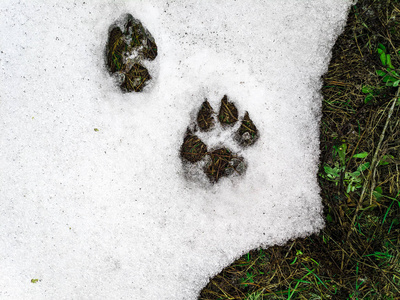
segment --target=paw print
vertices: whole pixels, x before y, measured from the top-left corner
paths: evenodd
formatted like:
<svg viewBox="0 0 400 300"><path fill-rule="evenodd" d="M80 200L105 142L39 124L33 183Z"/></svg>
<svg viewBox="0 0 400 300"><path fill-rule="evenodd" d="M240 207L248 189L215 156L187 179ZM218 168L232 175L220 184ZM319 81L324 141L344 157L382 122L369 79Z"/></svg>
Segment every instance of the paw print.
<svg viewBox="0 0 400 300"><path fill-rule="evenodd" d="M120 88L125 92L140 92L151 78L148 70L143 64L144 61L153 61L157 55L157 46L150 32L142 25L140 21L136 19L131 15L127 14L114 24L110 26L107 44L105 54L107 67L109 72L117 77L120 83Z"/></svg>
<svg viewBox="0 0 400 300"><path fill-rule="evenodd" d="M208 147L202 138L212 141L218 140L218 137L227 137L231 139L239 149L243 149L254 144L259 139L259 133L248 112L239 120L239 113L234 103L229 101L226 95L221 100L218 116L214 111L207 99L202 104L197 114L196 120L187 129L180 151L180 155L185 164L186 164L203 171L211 182L216 183L220 178L230 176L243 174L247 167L246 163L243 157L233 152L230 148L220 143L213 147Z"/></svg>

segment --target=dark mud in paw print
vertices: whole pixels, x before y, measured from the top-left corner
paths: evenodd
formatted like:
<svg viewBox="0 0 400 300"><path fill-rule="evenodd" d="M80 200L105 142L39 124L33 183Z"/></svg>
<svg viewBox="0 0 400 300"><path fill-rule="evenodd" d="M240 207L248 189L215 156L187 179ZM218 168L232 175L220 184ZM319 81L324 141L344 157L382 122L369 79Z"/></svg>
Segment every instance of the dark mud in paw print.
<svg viewBox="0 0 400 300"><path fill-rule="evenodd" d="M140 21L136 19L131 15L127 14L122 17L112 25L110 26L109 31L105 54L108 71L118 79L121 89L125 92L141 92L151 78L149 71L145 66L146 62L153 61L157 55L157 46L154 39L148 30L142 25Z"/></svg>
<svg viewBox="0 0 400 300"><path fill-rule="evenodd" d="M239 119L239 113L234 103L229 101L227 96L224 96L221 101L218 115L213 109L209 102L206 99L202 104L192 124L188 127L180 150L180 154L189 177L196 178L200 178L199 173L204 173L212 183L216 183L223 177L241 175L245 172L247 165L245 159L236 153L253 144L259 139L259 133L248 112L245 112L244 116ZM206 145L212 143L211 147Z"/></svg>

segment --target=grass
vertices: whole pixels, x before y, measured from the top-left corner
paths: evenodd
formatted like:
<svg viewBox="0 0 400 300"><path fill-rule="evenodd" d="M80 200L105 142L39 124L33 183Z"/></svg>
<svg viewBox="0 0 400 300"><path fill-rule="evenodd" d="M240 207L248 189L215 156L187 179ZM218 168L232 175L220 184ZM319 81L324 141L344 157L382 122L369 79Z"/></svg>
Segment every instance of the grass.
<svg viewBox="0 0 400 300"><path fill-rule="evenodd" d="M285 245L253 250L240 258L213 278L200 294L199 299L384 299L400 299L400 108L398 75L400 67L400 1L378 0L361 0L351 8L345 30L336 42L328 71L323 78L323 114L320 126L321 153L319 175L326 227L318 234L302 239L293 240Z"/></svg>

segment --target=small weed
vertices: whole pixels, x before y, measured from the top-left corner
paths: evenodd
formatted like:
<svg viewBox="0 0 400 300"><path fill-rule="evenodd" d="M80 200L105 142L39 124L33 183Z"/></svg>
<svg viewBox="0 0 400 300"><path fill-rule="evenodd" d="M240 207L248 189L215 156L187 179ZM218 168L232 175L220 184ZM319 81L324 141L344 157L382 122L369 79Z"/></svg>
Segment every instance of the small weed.
<svg viewBox="0 0 400 300"><path fill-rule="evenodd" d="M320 176L330 181L334 181L337 186L343 178L343 185L347 186L346 193L353 192L357 189L361 188L364 179L363 174L364 171L367 170L371 163L367 162L361 164L357 167L356 171L352 172L346 170L346 163L348 162L346 159L346 154L347 144L342 144L339 146L335 146L334 150L339 157L339 161L336 161L332 167L325 163L324 168L325 174L321 173ZM351 157L356 158L364 159L369 155L366 151L361 153L355 154ZM341 175L344 173L344 176Z"/></svg>
<svg viewBox="0 0 400 300"><path fill-rule="evenodd" d="M380 77L385 85L381 86L363 85L362 88L362 93L366 94L364 101L365 104L371 103L377 97L385 93L385 87L398 87L400 83L400 77L398 72L392 63L391 55L387 53L387 49L383 44L379 43L376 51L378 55L383 69L375 70L376 74Z"/></svg>
<svg viewBox="0 0 400 300"><path fill-rule="evenodd" d="M391 86L395 87L399 86L400 82L400 75L395 71L395 67L392 65L391 58L390 54L387 54L387 51L385 46L379 43L377 51L379 55L382 66L386 68L386 70L376 70L376 74L381 77L382 77L383 82L386 83L386 86Z"/></svg>
<svg viewBox="0 0 400 300"><path fill-rule="evenodd" d="M379 95L379 89L376 88L372 86L367 85L362 87L362 93L363 93L367 94L364 100L365 105L366 104L371 102L375 97Z"/></svg>

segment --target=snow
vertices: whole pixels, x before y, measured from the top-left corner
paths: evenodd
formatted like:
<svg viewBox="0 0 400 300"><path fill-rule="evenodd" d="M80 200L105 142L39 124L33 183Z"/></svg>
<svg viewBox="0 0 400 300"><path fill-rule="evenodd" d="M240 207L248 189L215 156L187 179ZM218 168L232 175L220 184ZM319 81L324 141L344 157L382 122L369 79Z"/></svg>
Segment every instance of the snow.
<svg viewBox="0 0 400 300"><path fill-rule="evenodd" d="M345 23L350 0L297 1L293 0L245 1L149 1L65 1L59 2L6 0L0 4L0 149L1 178L0 299L195 299L210 277L251 249L285 243L290 239L318 232L324 225L316 175L319 156L319 121L321 112L320 77L326 72L333 44ZM241 117L247 110L260 133L260 138L253 146L238 150L247 162L247 172L242 176L224 178L216 184L188 179L179 152L186 131L205 98L218 111L220 99L226 94L234 102ZM122 93L105 68L104 53L109 26L124 13L130 13L150 31L158 46L158 57L147 66L153 79L142 93ZM220 142L230 144L232 135L216 130ZM219 144L210 137L210 143Z"/></svg>

